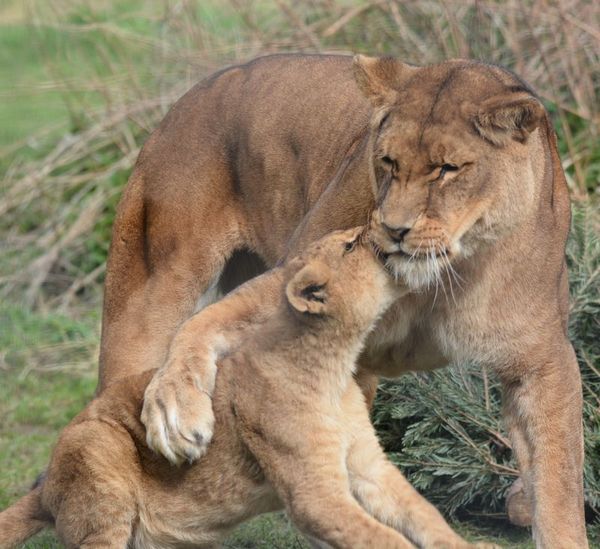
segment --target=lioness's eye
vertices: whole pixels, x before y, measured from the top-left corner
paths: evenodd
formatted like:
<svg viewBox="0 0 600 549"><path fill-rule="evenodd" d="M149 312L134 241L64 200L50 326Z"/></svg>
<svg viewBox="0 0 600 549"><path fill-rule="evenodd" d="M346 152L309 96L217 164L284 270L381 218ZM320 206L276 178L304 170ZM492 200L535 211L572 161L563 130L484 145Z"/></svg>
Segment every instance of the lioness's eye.
<svg viewBox="0 0 600 549"><path fill-rule="evenodd" d="M458 166L451 164L443 164L440 169L440 173L439 177L441 178L448 172L454 172L458 170L459 168Z"/></svg>
<svg viewBox="0 0 600 549"><path fill-rule="evenodd" d="M381 162L387 167L391 169L397 169L397 162L389 156L385 155L386 156L381 157Z"/></svg>

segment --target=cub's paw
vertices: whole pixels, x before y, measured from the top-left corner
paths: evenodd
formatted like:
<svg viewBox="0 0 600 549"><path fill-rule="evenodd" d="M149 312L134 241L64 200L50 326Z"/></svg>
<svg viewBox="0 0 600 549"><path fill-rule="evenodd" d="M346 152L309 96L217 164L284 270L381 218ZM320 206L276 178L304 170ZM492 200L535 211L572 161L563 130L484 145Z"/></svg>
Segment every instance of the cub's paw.
<svg viewBox="0 0 600 549"><path fill-rule="evenodd" d="M169 460L173 464L179 465L186 461L191 463L204 455L213 436L214 420L211 395L203 390L192 374L182 375L164 374L159 371L150 382L145 393L141 419L146 427L146 440L149 447Z"/></svg>

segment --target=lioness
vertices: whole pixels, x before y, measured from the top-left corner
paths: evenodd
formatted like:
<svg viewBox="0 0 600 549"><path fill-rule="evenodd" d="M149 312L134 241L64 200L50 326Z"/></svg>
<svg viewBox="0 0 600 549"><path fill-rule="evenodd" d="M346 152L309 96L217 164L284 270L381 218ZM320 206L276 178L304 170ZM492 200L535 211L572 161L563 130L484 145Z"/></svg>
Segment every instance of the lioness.
<svg viewBox="0 0 600 549"><path fill-rule="evenodd" d="M564 252L570 217L568 193L549 116L528 86L506 70L474 61L456 60L426 67L413 67L394 59L324 55L281 55L266 57L221 72L196 86L176 104L144 146L120 205L114 229L106 280L99 390L120 377L162 365L175 330L195 311L213 300L221 286L229 286L229 275L255 252L268 267L330 231L373 222L375 240L396 276L414 290L388 311L370 337L359 361L359 374L367 394L372 394L374 375L396 376L407 370L438 368L454 360L473 359L496 371L505 386L505 415L524 484L521 500L531 508L538 547L587 547L583 509L581 391L579 369L566 333L568 289ZM214 365L208 366L196 386L175 367L162 370L160 378L172 396L161 414L151 416L150 432L166 432L166 456L187 450L200 455L210 439L211 401ZM190 418L182 432L196 430L200 436L189 443L168 421L169 417Z"/></svg>
<svg viewBox="0 0 600 549"><path fill-rule="evenodd" d="M319 540L340 548L408 548L417 546L459 548L472 547L453 532L436 510L417 494L385 456L370 424L364 397L352 377L358 355L375 320L403 291L389 276L368 245L361 242L362 228L334 233L310 247L303 256L265 276L266 280L254 279L226 301L205 310L207 318L221 318L220 309L243 308L248 301L265 302L268 313L247 335L237 352L223 359L213 397L217 426L214 439L205 457L195 464L177 469L144 447L144 430L139 418L144 391L153 371L120 380L102 393L62 433L42 486L0 515L0 547L5 548L22 541L47 521L54 520L58 534L67 547L95 548L212 547L236 524L254 515L285 506L296 525ZM358 502L380 522L367 514Z"/></svg>

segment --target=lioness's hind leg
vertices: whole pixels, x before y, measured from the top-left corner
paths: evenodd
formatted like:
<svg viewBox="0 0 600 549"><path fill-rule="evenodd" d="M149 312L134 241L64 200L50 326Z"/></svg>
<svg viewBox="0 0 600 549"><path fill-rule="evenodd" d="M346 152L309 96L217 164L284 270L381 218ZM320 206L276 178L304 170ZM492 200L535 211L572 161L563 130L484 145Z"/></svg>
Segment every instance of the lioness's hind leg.
<svg viewBox="0 0 600 549"><path fill-rule="evenodd" d="M227 191L226 175L213 168L201 174L206 181L194 183L184 179L174 188L166 188L163 180L178 179L183 175L169 172L148 173L140 168L133 174L118 209L107 267L100 359L99 390L116 379L161 366L166 355L169 342L177 328L194 310L198 300L217 280L227 260L235 249L247 245L243 215Z"/></svg>

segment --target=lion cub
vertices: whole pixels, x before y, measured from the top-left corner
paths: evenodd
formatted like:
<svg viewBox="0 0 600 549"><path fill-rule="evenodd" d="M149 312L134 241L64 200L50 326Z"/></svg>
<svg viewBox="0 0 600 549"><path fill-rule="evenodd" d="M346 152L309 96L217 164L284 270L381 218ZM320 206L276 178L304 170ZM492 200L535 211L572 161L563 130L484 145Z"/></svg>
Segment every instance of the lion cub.
<svg viewBox="0 0 600 549"><path fill-rule="evenodd" d="M369 329L400 292L361 237L362 229L334 233L310 247L306 253L272 275L280 280L281 297L273 314L257 327L236 351L221 360L214 394L215 436L206 454L195 463L174 467L147 448L145 430L140 420L144 392L154 372L150 371L112 384L67 426L60 438L43 483L0 515L0 547L11 547L52 522L66 547L107 548L209 547L220 541L233 526L254 515L284 507L297 526L309 535L338 548L410 548L413 542L429 547L469 547L445 523L438 512L418 495L384 455L373 432L361 391L353 379L354 365ZM241 294L251 293L252 281Z"/></svg>

